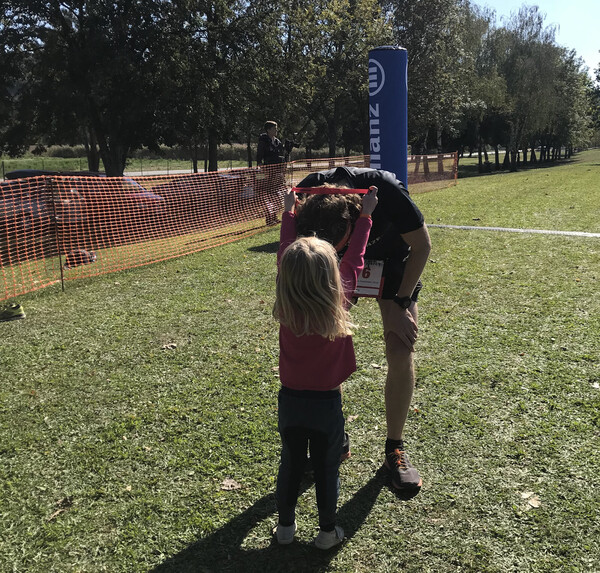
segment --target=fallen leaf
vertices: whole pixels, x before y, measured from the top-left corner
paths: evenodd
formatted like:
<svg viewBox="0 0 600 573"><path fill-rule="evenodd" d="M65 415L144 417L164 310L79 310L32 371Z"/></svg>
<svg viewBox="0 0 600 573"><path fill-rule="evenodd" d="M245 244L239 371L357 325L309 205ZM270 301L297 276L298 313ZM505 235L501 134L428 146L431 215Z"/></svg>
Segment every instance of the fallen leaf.
<svg viewBox="0 0 600 573"><path fill-rule="evenodd" d="M62 508L60 509L59 509L49 516L47 519L48 522L53 520L57 517L62 513L66 511L66 509Z"/></svg>
<svg viewBox="0 0 600 573"><path fill-rule="evenodd" d="M243 486L231 478L225 478L221 484L221 489L224 490L229 491L239 489Z"/></svg>
<svg viewBox="0 0 600 573"><path fill-rule="evenodd" d="M56 506L57 506L64 509L72 507L73 503L73 499L70 497L64 497L56 502Z"/></svg>
<svg viewBox="0 0 600 573"><path fill-rule="evenodd" d="M71 497L66 497L57 501L55 505L59 508L47 518L48 522L53 520L61 514L67 511L73 505L73 501Z"/></svg>
<svg viewBox="0 0 600 573"><path fill-rule="evenodd" d="M371 367L377 369L381 369L382 367L382 366L375 363L373 363L372 362Z"/></svg>
<svg viewBox="0 0 600 573"><path fill-rule="evenodd" d="M177 344L173 343L169 343L162 346L162 350L172 350L177 348Z"/></svg>
<svg viewBox="0 0 600 573"><path fill-rule="evenodd" d="M348 422L352 422L356 420L359 416L357 415L349 415L347 419Z"/></svg>
<svg viewBox="0 0 600 573"><path fill-rule="evenodd" d="M535 492L522 492L521 494L521 498L523 499L527 499L535 495Z"/></svg>
<svg viewBox="0 0 600 573"><path fill-rule="evenodd" d="M533 496L527 500L528 505L533 508L538 508L541 506L541 502L538 496Z"/></svg>
<svg viewBox="0 0 600 573"><path fill-rule="evenodd" d="M592 384L592 387L595 389L600 389L600 383L596 382Z"/></svg>
<svg viewBox="0 0 600 573"><path fill-rule="evenodd" d="M132 491L132 487L131 485L127 485L125 488L125 490L129 492Z"/></svg>

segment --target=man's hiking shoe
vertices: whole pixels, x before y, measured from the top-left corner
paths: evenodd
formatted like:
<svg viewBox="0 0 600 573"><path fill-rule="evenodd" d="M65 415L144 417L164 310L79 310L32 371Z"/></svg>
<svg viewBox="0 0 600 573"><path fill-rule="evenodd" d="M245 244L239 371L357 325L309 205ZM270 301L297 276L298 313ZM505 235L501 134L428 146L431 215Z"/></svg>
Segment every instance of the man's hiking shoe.
<svg viewBox="0 0 600 573"><path fill-rule="evenodd" d="M297 524L295 520L292 525L288 526L284 526L280 524L277 525L274 531L276 536L278 544L286 545L292 543L295 533L297 529Z"/></svg>
<svg viewBox="0 0 600 573"><path fill-rule="evenodd" d="M14 320L25 319L26 315L23 309L20 304L12 304L5 308L0 314L0 322L12 321Z"/></svg>
<svg viewBox="0 0 600 573"><path fill-rule="evenodd" d="M344 533L343 529L339 526L335 526L334 530L330 532L326 532L321 529L314 542L316 547L320 549L325 550L329 549L341 543L344 539Z"/></svg>
<svg viewBox="0 0 600 573"><path fill-rule="evenodd" d="M391 479L393 487L403 492L407 492L418 493L422 485L422 480L418 472L410 462L404 449L404 445L401 443L398 448L390 452L386 453L384 466L391 472Z"/></svg>
<svg viewBox="0 0 600 573"><path fill-rule="evenodd" d="M349 434L345 431L342 447L342 451L340 457L340 462L342 462L350 458L351 457L350 444Z"/></svg>

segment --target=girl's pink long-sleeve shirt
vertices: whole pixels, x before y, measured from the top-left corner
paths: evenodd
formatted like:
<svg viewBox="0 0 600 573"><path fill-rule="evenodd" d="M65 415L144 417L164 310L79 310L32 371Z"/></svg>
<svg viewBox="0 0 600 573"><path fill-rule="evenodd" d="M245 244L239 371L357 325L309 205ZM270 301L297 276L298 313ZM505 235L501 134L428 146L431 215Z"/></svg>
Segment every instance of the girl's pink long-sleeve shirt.
<svg viewBox="0 0 600 573"><path fill-rule="evenodd" d="M285 326L280 325L279 340L280 351L279 366L279 374L282 385L297 390L311 390L324 391L336 388L356 370L356 360L351 336L341 337L331 340L319 335L311 335L297 336ZM364 266L364 254L372 223L370 218L360 217L356 223L348 248L340 263L340 273L348 306L355 290L358 277ZM282 254L289 245L296 240L297 235L295 215L290 212L283 212L280 236L280 245L277 256L278 268Z"/></svg>

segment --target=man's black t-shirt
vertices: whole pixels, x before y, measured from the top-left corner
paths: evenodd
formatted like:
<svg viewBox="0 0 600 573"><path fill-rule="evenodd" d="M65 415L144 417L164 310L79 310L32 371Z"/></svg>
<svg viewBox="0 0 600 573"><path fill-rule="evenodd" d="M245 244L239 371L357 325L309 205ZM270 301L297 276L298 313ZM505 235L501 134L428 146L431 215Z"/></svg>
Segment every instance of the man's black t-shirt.
<svg viewBox="0 0 600 573"><path fill-rule="evenodd" d="M299 183L297 187L314 187L337 184L345 187L357 189L367 189L374 184L378 189L378 203L372 215L372 227L365 254L365 259L381 260L385 262L383 273L385 278L382 295L382 299L391 299L396 294L401 283L404 272L405 263L410 253L410 246L402 239L401 235L421 228L424 224L424 217L409 195L403 184L391 172L366 168L340 167L329 170L310 174ZM416 301L422 285L420 280L411 298Z"/></svg>
<svg viewBox="0 0 600 573"><path fill-rule="evenodd" d="M391 259L398 263L403 263L409 253L409 248L399 235L416 230L422 227L424 223L424 217L409 195L405 187L391 172L366 168L339 167L329 170L310 174L299 183L297 187L314 187L331 184L342 184L348 188L367 189L373 185L378 187L378 204L372 215L373 224L370 235L365 257L369 259Z"/></svg>

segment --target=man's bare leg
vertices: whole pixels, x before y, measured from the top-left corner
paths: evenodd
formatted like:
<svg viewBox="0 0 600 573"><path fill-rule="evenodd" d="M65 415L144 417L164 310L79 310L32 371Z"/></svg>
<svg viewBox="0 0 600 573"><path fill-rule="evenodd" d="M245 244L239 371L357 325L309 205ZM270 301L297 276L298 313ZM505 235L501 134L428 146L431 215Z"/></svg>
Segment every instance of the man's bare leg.
<svg viewBox="0 0 600 573"><path fill-rule="evenodd" d="M403 437L404 428L410 407L414 390L415 380L413 353L390 328L390 322L396 310L396 303L390 300L380 300L380 308L383 322L388 368L385 389L385 398L387 433L386 448L386 465L392 472L392 483L397 489L419 491L422 481L417 471L410 463L404 450ZM418 315L416 302L409 310L416 324Z"/></svg>

